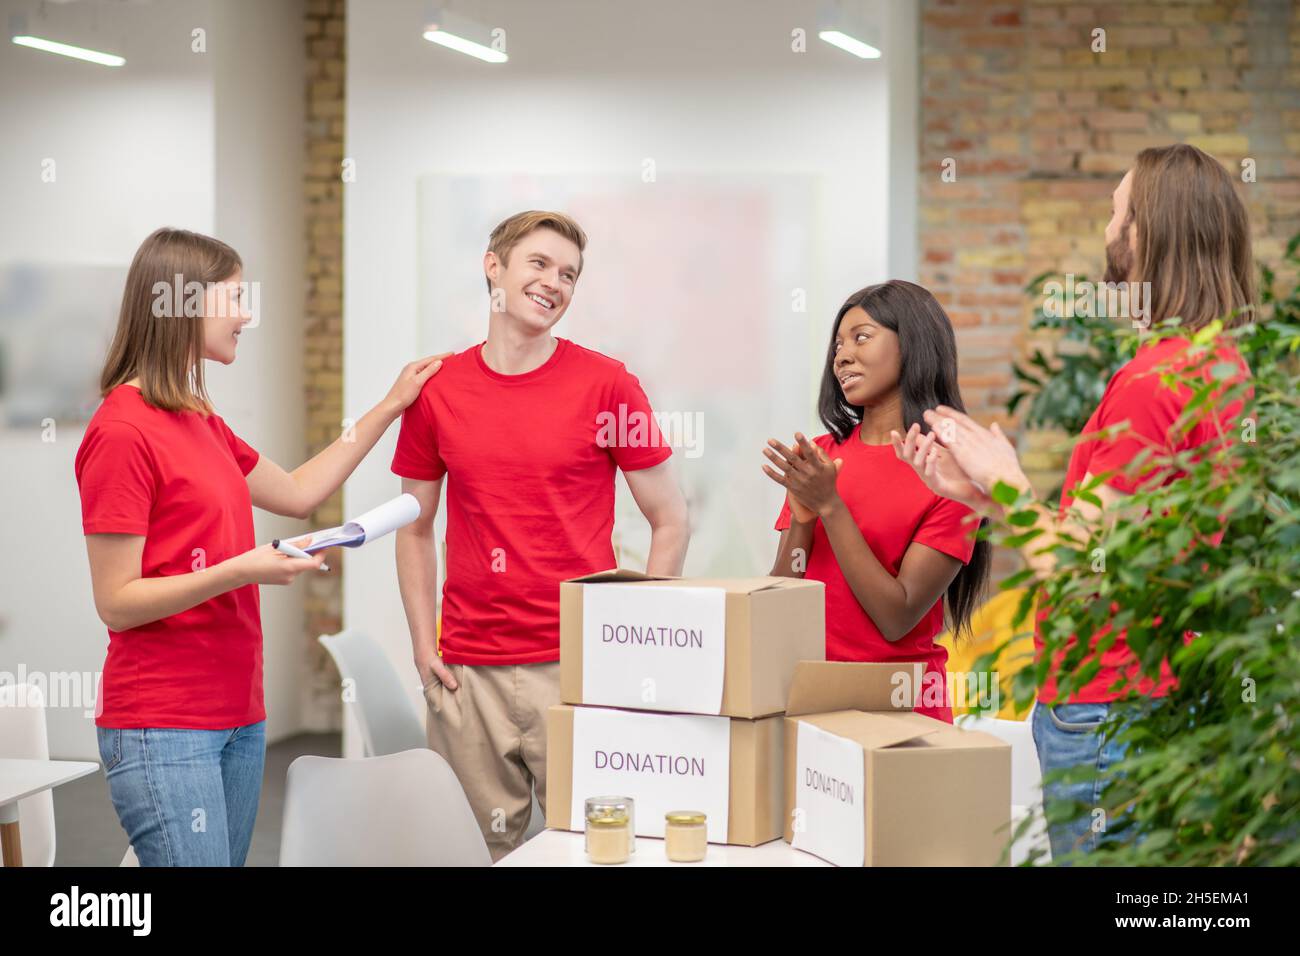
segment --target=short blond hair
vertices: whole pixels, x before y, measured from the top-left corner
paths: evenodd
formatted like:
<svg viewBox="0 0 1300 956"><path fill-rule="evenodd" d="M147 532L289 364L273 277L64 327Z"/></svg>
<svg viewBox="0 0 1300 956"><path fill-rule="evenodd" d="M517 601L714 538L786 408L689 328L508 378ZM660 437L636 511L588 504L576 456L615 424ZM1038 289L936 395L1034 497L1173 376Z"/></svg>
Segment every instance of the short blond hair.
<svg viewBox="0 0 1300 956"><path fill-rule="evenodd" d="M512 215L497 225L490 234L488 248L504 264L508 265L508 255L521 240L538 229L548 228L576 244L580 252L578 268L580 275L583 265L583 252L587 243L587 236L575 220L566 214L554 211L530 210ZM491 281L487 279L488 288L491 292Z"/></svg>

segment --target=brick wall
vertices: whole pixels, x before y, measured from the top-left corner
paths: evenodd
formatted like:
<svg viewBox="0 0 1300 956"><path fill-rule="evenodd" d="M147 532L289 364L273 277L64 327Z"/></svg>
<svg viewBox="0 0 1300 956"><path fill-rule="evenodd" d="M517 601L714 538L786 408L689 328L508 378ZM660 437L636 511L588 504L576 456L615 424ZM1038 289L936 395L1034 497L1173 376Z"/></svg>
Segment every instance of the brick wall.
<svg viewBox="0 0 1300 956"><path fill-rule="evenodd" d="M964 397L977 418L1006 422L1005 402L1012 389L1011 361L1026 348L1029 302L1020 290L1034 275L1049 270L1101 277L1111 192L1140 148L1186 141L1214 155L1240 180L1243 159L1254 160L1256 182L1239 186L1251 215L1257 259L1276 264L1288 238L1300 229L1300 9L1292 0L1175 0L1122 4L1051 0L921 0L920 281L937 294L957 326ZM1019 439L1037 486L1047 486L1063 463L1048 451L1054 436L1022 435ZM1093 52L1094 29L1104 29L1105 52ZM941 181L945 159L954 160L955 181Z"/></svg>
<svg viewBox="0 0 1300 956"><path fill-rule="evenodd" d="M1100 277L1110 193L1140 148L1180 141L1203 147L1239 177L1243 158L1254 160L1256 181L1240 187L1252 217L1257 259L1276 262L1287 239L1300 229L1300 6L1289 0L1164 0L1126 5L1054 0L921 0L920 281L939 296L958 330L964 398L976 417L1008 423L1004 407L1012 386L1011 361L1027 348L1028 300L1021 291L1028 279L1046 269ZM338 437L342 419L342 191L345 0L308 0L306 11L308 143L306 180L308 261L305 354L309 453L314 453ZM312 661L306 712L310 723L338 725L335 673L322 657L314 637L340 629L342 554L335 573L313 577L307 592L305 630ZM1034 483L1044 489L1060 472L1059 435L1021 434L1017 437ZM312 515L312 527L342 521L340 494ZM955 160L955 182L941 181L944 159ZM1096 28L1105 29L1105 52L1092 52Z"/></svg>
<svg viewBox="0 0 1300 956"><path fill-rule="evenodd" d="M304 351L308 456L313 455L333 442L341 432L343 416L342 379L342 169L344 133L345 0L308 0L305 14L307 141L305 181L307 261ZM304 634L309 662L303 707L304 721L309 729L337 729L342 725L336 672L316 640L320 634L338 632L342 623L342 575L346 556L338 550L330 555L331 574L309 576L306 585ZM310 527L330 527L343 522L341 491L322 504L307 522Z"/></svg>

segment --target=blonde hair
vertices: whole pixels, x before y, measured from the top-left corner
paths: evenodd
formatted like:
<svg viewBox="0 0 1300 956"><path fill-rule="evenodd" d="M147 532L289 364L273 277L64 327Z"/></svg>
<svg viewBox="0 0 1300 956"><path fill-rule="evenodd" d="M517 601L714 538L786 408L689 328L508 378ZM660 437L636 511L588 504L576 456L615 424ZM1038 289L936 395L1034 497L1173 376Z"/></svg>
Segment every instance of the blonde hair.
<svg viewBox="0 0 1300 956"><path fill-rule="evenodd" d="M106 396L114 387L138 377L142 394L148 404L169 411L195 411L205 415L212 411L203 376L203 317L183 308L179 291L196 282L204 285L229 279L243 266L236 250L216 239L184 229L160 228L147 237L136 252L127 275L116 332L105 361L100 382L101 394ZM164 295L169 307L158 310Z"/></svg>
<svg viewBox="0 0 1300 956"><path fill-rule="evenodd" d="M580 275L583 264L582 254L587 243L587 235L574 219L563 213L552 211L530 210L510 216L495 227L489 237L488 250L496 255L503 264L508 265L508 255L525 236L540 228L549 228L577 245L580 251L578 270ZM487 283L489 291L493 288L489 279Z"/></svg>
<svg viewBox="0 0 1300 956"><path fill-rule="evenodd" d="M1128 220L1136 225L1138 248L1131 281L1151 282L1150 305L1152 317L1158 321L1177 316L1188 330L1198 329L1216 318L1222 318L1229 329L1248 320L1251 316L1231 313L1257 304L1248 214L1226 169L1209 155L1187 143L1141 150L1134 165Z"/></svg>

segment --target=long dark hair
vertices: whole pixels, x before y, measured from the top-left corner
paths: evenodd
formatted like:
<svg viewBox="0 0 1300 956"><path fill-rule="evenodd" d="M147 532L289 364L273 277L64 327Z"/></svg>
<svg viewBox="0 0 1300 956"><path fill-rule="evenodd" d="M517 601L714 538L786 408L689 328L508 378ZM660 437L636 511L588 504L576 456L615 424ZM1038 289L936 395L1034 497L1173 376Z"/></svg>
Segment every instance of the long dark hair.
<svg viewBox="0 0 1300 956"><path fill-rule="evenodd" d="M835 346L841 321L846 313L857 306L867 312L875 323L895 333L899 340L900 366L898 387L902 407L904 432L917 423L923 434L931 432L921 413L940 404L965 412L957 377L958 360L955 336L949 316L931 293L920 285L895 279L861 289L848 297L835 316L820 388L818 407L820 420L840 444L845 441L863 418L862 407L848 404L834 371ZM970 618L983 597L991 566L991 546L985 538L976 540L971 560L961 568L946 592L949 623L955 637L970 634Z"/></svg>

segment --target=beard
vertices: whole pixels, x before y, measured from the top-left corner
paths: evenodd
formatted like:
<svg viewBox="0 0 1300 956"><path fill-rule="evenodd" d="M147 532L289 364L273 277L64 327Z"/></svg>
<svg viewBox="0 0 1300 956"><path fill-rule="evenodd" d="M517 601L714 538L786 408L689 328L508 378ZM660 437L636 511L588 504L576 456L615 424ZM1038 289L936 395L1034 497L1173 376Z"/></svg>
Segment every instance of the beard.
<svg viewBox="0 0 1300 956"><path fill-rule="evenodd" d="M1122 230L1120 237L1105 246L1105 269L1102 281L1109 283L1127 282L1132 274L1134 254L1127 240L1126 230Z"/></svg>

